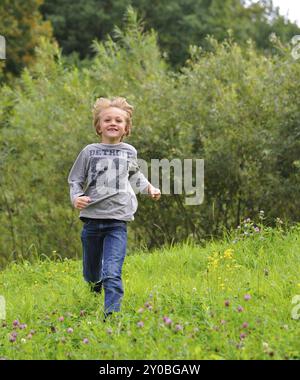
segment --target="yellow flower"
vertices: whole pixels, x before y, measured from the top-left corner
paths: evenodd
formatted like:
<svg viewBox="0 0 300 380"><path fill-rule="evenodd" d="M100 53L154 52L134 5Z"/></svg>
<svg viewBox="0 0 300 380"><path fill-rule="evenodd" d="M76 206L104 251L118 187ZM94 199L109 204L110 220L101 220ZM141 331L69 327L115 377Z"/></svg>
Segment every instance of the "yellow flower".
<svg viewBox="0 0 300 380"><path fill-rule="evenodd" d="M233 249L227 249L224 253L224 258L232 259L233 251Z"/></svg>

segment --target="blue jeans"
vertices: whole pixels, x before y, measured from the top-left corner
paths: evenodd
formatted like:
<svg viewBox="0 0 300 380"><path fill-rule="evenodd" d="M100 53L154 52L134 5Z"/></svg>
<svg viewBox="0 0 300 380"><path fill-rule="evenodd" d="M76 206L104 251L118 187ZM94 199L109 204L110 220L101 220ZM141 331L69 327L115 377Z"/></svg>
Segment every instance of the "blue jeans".
<svg viewBox="0 0 300 380"><path fill-rule="evenodd" d="M123 297L124 293L121 276L123 263L126 255L127 237L127 224L125 221L113 220L103 220L86 218L81 234L81 238L83 250L83 274L85 281L91 283L102 282L105 294L105 314L116 311L120 311L121 301Z"/></svg>

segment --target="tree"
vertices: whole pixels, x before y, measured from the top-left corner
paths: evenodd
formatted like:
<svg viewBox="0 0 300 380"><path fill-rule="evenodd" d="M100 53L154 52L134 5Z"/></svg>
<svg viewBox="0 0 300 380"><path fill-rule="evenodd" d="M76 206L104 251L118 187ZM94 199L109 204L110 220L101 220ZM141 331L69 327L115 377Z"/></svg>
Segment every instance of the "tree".
<svg viewBox="0 0 300 380"><path fill-rule="evenodd" d="M4 78L7 78L18 75L24 67L30 65L34 60L34 49L39 43L39 39L43 36L49 38L52 36L52 29L49 21L43 21L39 8L43 0L29 0L25 1L11 0L2 0L0 3L0 18L1 22L0 29L0 34L6 38L6 60L2 61Z"/></svg>
<svg viewBox="0 0 300 380"><path fill-rule="evenodd" d="M205 39L207 35L213 35L218 41L222 41L228 34L228 29L231 29L233 37L242 44L246 44L248 39L252 39L260 49L272 50L272 45L269 40L269 35L273 33L277 34L283 42L289 41L293 35L300 34L300 30L297 25L286 21L279 14L277 9L273 7L271 0L267 0L247 6L243 0L127 0L79 0L72 2L65 0L46 0L41 10L46 20L50 20L53 25L55 35L65 54L69 54L75 51L79 54L80 58L92 56L91 44L93 39L103 40L108 33L112 33L114 26L123 27L123 15L128 5L131 4L145 22L145 30L155 29L158 34L158 42L161 50L166 52L173 67L182 66L187 58L189 45L200 45L205 48L210 49Z"/></svg>

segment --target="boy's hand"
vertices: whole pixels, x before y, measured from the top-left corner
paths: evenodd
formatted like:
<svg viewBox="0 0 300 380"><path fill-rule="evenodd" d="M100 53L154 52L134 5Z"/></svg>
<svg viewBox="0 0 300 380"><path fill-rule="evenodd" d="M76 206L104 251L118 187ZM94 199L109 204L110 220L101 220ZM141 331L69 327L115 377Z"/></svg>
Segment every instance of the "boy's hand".
<svg viewBox="0 0 300 380"><path fill-rule="evenodd" d="M91 201L91 198L87 196L80 196L76 198L74 202L74 207L81 210L82 209L86 207Z"/></svg>
<svg viewBox="0 0 300 380"><path fill-rule="evenodd" d="M151 198L155 200L159 200L161 196L161 194L160 189L156 188L150 184L148 188L148 193L151 197Z"/></svg>

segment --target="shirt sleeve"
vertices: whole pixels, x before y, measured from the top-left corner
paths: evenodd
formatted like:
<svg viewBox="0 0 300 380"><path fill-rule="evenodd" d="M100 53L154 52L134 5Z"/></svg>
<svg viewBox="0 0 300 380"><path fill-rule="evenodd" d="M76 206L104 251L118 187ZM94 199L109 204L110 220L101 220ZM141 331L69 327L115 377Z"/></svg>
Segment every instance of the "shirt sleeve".
<svg viewBox="0 0 300 380"><path fill-rule="evenodd" d="M74 202L77 197L80 196L84 195L84 192L83 187L84 187L87 176L87 164L88 160L87 157L87 153L85 149L83 149L79 154L76 159L69 173L68 180L68 181L70 188L70 199L73 206Z"/></svg>
<svg viewBox="0 0 300 380"><path fill-rule="evenodd" d="M140 193L144 194L148 194L148 187L150 183L142 172L141 173L140 167L138 164L137 157L137 153L135 149L134 155L131 159L129 165L129 181L135 193L136 194Z"/></svg>

